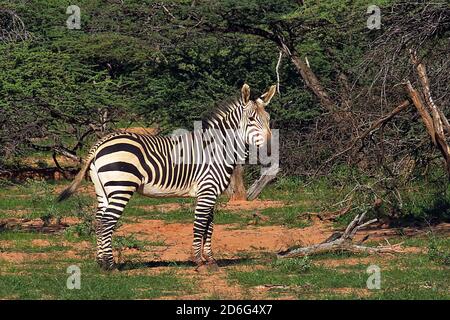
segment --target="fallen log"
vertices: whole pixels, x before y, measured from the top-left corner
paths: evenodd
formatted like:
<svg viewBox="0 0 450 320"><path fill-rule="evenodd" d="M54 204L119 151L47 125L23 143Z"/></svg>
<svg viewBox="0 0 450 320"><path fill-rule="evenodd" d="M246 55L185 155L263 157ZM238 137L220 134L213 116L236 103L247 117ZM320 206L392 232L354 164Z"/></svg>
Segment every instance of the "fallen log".
<svg viewBox="0 0 450 320"><path fill-rule="evenodd" d="M363 223L363 221L367 211L357 215L347 227L343 233L336 233L322 243L304 247L296 248L291 248L283 252L278 253L277 258L286 258L299 257L307 255L311 255L328 252L345 251L355 253L367 253L371 254L380 253L397 253L402 252L400 244L374 247L370 247L364 246L359 243L357 244L353 243L353 239L357 231L379 220L373 219Z"/></svg>

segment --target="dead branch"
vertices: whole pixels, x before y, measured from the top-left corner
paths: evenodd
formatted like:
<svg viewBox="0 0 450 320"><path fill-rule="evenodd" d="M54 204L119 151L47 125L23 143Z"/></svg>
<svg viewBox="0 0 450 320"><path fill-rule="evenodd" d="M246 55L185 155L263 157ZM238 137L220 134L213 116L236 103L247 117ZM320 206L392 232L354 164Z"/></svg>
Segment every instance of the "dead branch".
<svg viewBox="0 0 450 320"><path fill-rule="evenodd" d="M450 177L450 147L447 142L444 131L444 125L448 133L450 129L447 119L441 110L437 107L432 98L430 87L425 65L417 59L416 52L411 50L410 53L412 62L416 68L416 70L422 89L422 93L425 100L425 103L417 91L412 85L410 81L407 82L407 91L423 120L427 130L433 143L440 151L446 163L446 169Z"/></svg>
<svg viewBox="0 0 450 320"><path fill-rule="evenodd" d="M27 144L34 149L40 151L51 151L56 154L59 154L74 161L82 163L82 159L79 157L73 152L62 146L45 146L37 145L29 141L28 140Z"/></svg>
<svg viewBox="0 0 450 320"><path fill-rule="evenodd" d="M322 221L334 221L338 219L340 217L348 213L352 206L352 202L350 198L350 204L346 207L340 210L335 211L331 212L327 211L328 212L304 212L298 215L298 218L302 218L302 217L306 216L310 219L312 217L316 217Z"/></svg>
<svg viewBox="0 0 450 320"><path fill-rule="evenodd" d="M439 115L441 118L441 119L443 122L444 127L446 132L450 135L450 124L447 118L444 114L441 109L438 109Z"/></svg>
<svg viewBox="0 0 450 320"><path fill-rule="evenodd" d="M277 173L279 172L279 168L276 166L271 166L263 172L260 178L254 182L248 190L247 193L247 200L251 201L255 199L261 192L266 185L275 178Z"/></svg>
<svg viewBox="0 0 450 320"><path fill-rule="evenodd" d="M323 242L319 244L298 248L288 249L287 251L279 253L276 257L281 258L289 258L315 254L327 252L344 251L355 253L362 253L362 252L371 254L378 253L397 253L402 252L400 245L392 245L373 247L362 246L362 245L353 243L353 239L356 233L361 229L377 221L377 219L373 219L363 223L367 210L363 213L358 215L352 220L343 233L337 233Z"/></svg>
<svg viewBox="0 0 450 320"><path fill-rule="evenodd" d="M414 105L418 111L430 136L434 145L436 143L434 131L434 126L433 121L424 104L419 94L415 89L410 82L408 80L406 84L408 93Z"/></svg>
<svg viewBox="0 0 450 320"><path fill-rule="evenodd" d="M283 53L280 49L279 56L276 66L277 85L277 93L280 94L280 78L279 69L281 62L283 54Z"/></svg>
<svg viewBox="0 0 450 320"><path fill-rule="evenodd" d="M74 153L65 148L61 146L56 146L53 148L55 153L58 153L74 161L82 163L82 159L74 154Z"/></svg>
<svg viewBox="0 0 450 320"><path fill-rule="evenodd" d="M316 170L315 175L323 169L326 165L354 148L357 142L363 139L373 132L376 129L384 125L396 115L407 108L410 104L410 100L405 100L398 106L388 114L380 118L371 125L369 129L367 129L364 133L357 137L350 143L348 147L341 151L336 154L327 160Z"/></svg>
<svg viewBox="0 0 450 320"><path fill-rule="evenodd" d="M13 11L5 8L0 8L0 42L4 42L4 43L20 41L26 40L32 38L31 32L27 31L24 23L20 17Z"/></svg>

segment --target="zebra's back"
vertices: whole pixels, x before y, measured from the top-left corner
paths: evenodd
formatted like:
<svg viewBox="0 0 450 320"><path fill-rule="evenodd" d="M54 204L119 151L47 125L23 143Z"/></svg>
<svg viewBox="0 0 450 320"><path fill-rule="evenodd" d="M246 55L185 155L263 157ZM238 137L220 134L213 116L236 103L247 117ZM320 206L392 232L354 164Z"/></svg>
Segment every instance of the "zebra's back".
<svg viewBox="0 0 450 320"><path fill-rule="evenodd" d="M195 197L198 184L196 181L198 164L187 161L181 161L173 155L181 153L177 149L188 148L170 136L156 136L124 132L110 135L107 139L102 139L100 144L96 145L95 155L91 165L91 176L96 173L105 189L115 189L122 187L135 190L147 196L190 196ZM185 154L193 150L184 150Z"/></svg>

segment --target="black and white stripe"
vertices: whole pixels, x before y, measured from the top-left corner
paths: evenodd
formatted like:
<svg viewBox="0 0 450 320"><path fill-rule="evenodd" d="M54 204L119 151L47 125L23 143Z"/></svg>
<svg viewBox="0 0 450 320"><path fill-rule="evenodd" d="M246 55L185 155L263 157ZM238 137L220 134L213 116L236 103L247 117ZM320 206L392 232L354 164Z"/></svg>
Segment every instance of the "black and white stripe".
<svg viewBox="0 0 450 320"><path fill-rule="evenodd" d="M249 100L249 87L244 85L241 99L217 110L211 118L204 122L203 128L182 134L169 136L155 136L124 132L114 133L100 140L90 151L87 163L70 187L60 195L61 200L73 194L89 165L91 179L94 184L98 202L96 217L97 231L97 261L105 268L112 268L114 264L111 243L113 231L123 211L134 192L153 197L166 196L185 196L197 198L193 235L193 259L199 266L204 259L209 263L215 264L211 248L211 239L213 231L213 212L217 198L227 187L236 164L244 162L250 145L259 146L265 143L270 138L269 117L264 110L274 93L274 88L256 101Z"/></svg>

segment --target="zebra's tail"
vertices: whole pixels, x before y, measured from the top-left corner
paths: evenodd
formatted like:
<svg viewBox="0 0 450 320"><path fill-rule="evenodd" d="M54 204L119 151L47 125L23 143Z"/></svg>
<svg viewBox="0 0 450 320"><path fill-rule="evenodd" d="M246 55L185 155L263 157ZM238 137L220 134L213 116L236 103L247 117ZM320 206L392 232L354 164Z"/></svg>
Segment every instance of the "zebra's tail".
<svg viewBox="0 0 450 320"><path fill-rule="evenodd" d="M93 154L90 153L87 160L82 167L70 185L60 193L57 199L57 203L67 199L68 198L73 194L81 183L84 177L89 166L93 159Z"/></svg>

